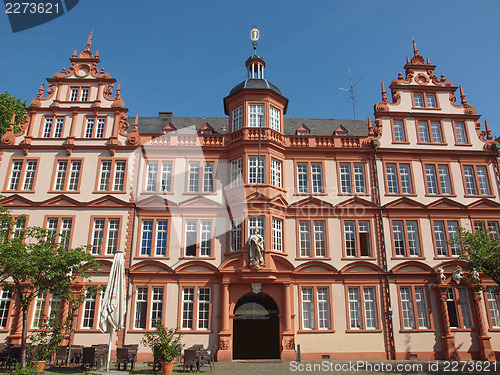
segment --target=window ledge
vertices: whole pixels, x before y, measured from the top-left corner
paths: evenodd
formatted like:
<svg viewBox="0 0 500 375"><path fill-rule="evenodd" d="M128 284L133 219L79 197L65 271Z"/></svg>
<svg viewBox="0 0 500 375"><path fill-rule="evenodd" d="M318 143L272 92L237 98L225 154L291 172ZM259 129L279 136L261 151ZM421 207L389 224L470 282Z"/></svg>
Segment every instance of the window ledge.
<svg viewBox="0 0 500 375"><path fill-rule="evenodd" d="M406 141L404 142L392 141L392 144L404 145L408 145L411 143Z"/></svg>
<svg viewBox="0 0 500 375"><path fill-rule="evenodd" d="M423 107L419 107L411 106L412 110L441 110L441 108L439 107L429 107L425 106Z"/></svg>
<svg viewBox="0 0 500 375"><path fill-rule="evenodd" d="M107 191L95 190L91 193L96 194L126 194L127 192L122 190L118 191Z"/></svg>
<svg viewBox="0 0 500 375"><path fill-rule="evenodd" d="M329 257L296 257L295 260L300 261L308 261L312 260L325 261L331 261L331 258ZM275 253L283 254L284 253L274 252Z"/></svg>
<svg viewBox="0 0 500 375"><path fill-rule="evenodd" d="M469 198L494 198L497 196L493 195L471 195L465 194L464 197Z"/></svg>
<svg viewBox="0 0 500 375"><path fill-rule="evenodd" d="M437 197L446 197L453 198L458 196L455 194L425 194L425 197L432 197L430 198Z"/></svg>
<svg viewBox="0 0 500 375"><path fill-rule="evenodd" d="M178 260L191 260L195 259L200 260L213 260L217 259L214 257L210 257L194 256L182 256L178 258L180 259Z"/></svg>
<svg viewBox="0 0 500 375"><path fill-rule="evenodd" d="M391 257L391 260L425 260L426 258L422 256L417 257L415 256L395 256L395 255Z"/></svg>
<svg viewBox="0 0 500 375"><path fill-rule="evenodd" d="M20 194L29 193L34 193L37 191L33 190L2 190L1 193L22 193Z"/></svg>
<svg viewBox="0 0 500 375"><path fill-rule="evenodd" d="M141 191L140 194L145 195L173 195L174 193L175 192L153 191Z"/></svg>
<svg viewBox="0 0 500 375"><path fill-rule="evenodd" d="M176 331L179 333L190 334L210 334L214 332L211 330L192 330L184 329L180 329ZM143 332L145 331L140 331Z"/></svg>
<svg viewBox="0 0 500 375"><path fill-rule="evenodd" d="M399 333L411 333L428 332L434 332L437 330L433 329L400 329Z"/></svg>
<svg viewBox="0 0 500 375"><path fill-rule="evenodd" d="M397 193L385 193L384 196L405 196L409 197L408 196L416 197L419 195L414 193L409 194Z"/></svg>
<svg viewBox="0 0 500 375"><path fill-rule="evenodd" d="M443 146L447 146L448 144L449 143L439 142L417 142L417 145L428 145Z"/></svg>
<svg viewBox="0 0 500 375"><path fill-rule="evenodd" d="M434 260L453 260L453 259L455 260L459 258L460 256L461 255L457 255L455 256L434 256Z"/></svg>
<svg viewBox="0 0 500 375"><path fill-rule="evenodd" d="M340 259L344 261L359 260L370 260L374 261L378 259L375 257L348 257L344 256Z"/></svg>
<svg viewBox="0 0 500 375"><path fill-rule="evenodd" d="M316 330L318 329L311 330L307 330L301 329L296 332L300 334L316 333L314 334L321 333L335 333L335 330L331 329L332 330Z"/></svg>
<svg viewBox="0 0 500 375"><path fill-rule="evenodd" d="M344 332L349 333L379 333L384 331L381 329L348 329Z"/></svg>
<svg viewBox="0 0 500 375"><path fill-rule="evenodd" d="M137 255L133 258L142 260L146 259L153 260L168 260L171 258L168 256L151 256L141 255Z"/></svg>
<svg viewBox="0 0 500 375"><path fill-rule="evenodd" d="M80 192L80 190L75 191L59 190L50 190L46 192L48 193L65 194L79 194Z"/></svg>
<svg viewBox="0 0 500 375"><path fill-rule="evenodd" d="M455 146L472 146L472 143L455 143Z"/></svg>
<svg viewBox="0 0 500 375"><path fill-rule="evenodd" d="M368 193L339 193L336 195L341 196L370 196L370 194Z"/></svg>
<svg viewBox="0 0 500 375"><path fill-rule="evenodd" d="M326 196L329 194L327 193L294 193L293 196Z"/></svg>
<svg viewBox="0 0 500 375"><path fill-rule="evenodd" d="M472 332L476 330L473 328L451 328L449 329L453 332Z"/></svg>

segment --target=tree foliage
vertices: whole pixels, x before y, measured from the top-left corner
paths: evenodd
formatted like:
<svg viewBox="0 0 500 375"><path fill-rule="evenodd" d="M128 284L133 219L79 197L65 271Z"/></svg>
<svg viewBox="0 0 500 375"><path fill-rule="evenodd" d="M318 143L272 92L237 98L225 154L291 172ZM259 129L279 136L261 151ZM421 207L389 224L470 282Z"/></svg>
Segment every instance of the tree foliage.
<svg viewBox="0 0 500 375"><path fill-rule="evenodd" d="M11 121L13 112L16 114L15 123L15 132L19 132L19 127L17 126L23 119L23 115L27 113L25 108L27 104L27 102L14 97L6 91L0 94L0 136L2 136L6 131Z"/></svg>
<svg viewBox="0 0 500 375"><path fill-rule="evenodd" d="M22 366L25 367L26 352L28 308L37 295L49 293L64 300L71 300L75 293L73 285L76 279L82 281L89 278L91 273L98 264L94 257L89 252L87 246L82 246L74 249L66 248L64 238L59 235L51 235L46 229L38 227L29 227L22 230L16 230L16 223L7 209L0 206L0 285L7 285L13 289L19 302L22 315Z"/></svg>
<svg viewBox="0 0 500 375"><path fill-rule="evenodd" d="M484 273L493 279L500 286L500 238L497 233L492 233L485 229L479 229L472 232L460 227L460 236L456 238L454 242L460 243L462 250L461 259L467 262L472 273L476 272ZM480 281L476 276L469 279L482 287Z"/></svg>

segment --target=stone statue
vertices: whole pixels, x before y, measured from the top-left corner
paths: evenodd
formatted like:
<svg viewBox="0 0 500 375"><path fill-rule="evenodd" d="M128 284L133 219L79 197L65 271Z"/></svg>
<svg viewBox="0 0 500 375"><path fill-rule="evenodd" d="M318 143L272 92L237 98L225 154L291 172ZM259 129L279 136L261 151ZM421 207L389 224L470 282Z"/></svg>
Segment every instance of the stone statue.
<svg viewBox="0 0 500 375"><path fill-rule="evenodd" d="M263 256L264 250L264 239L259 233L259 229L255 227L254 231L249 240L250 262L255 269L259 269L262 264L264 264L264 260Z"/></svg>
<svg viewBox="0 0 500 375"><path fill-rule="evenodd" d="M459 266L457 266L455 270L453 272L451 276L452 280L459 284L464 274L463 275L462 268Z"/></svg>
<svg viewBox="0 0 500 375"><path fill-rule="evenodd" d="M480 280L480 277L479 272L475 269L473 269L471 273L473 279L477 282L481 281Z"/></svg>
<svg viewBox="0 0 500 375"><path fill-rule="evenodd" d="M446 282L446 277L444 273L444 270L441 266L440 268L439 266L438 271L440 278L441 282Z"/></svg>

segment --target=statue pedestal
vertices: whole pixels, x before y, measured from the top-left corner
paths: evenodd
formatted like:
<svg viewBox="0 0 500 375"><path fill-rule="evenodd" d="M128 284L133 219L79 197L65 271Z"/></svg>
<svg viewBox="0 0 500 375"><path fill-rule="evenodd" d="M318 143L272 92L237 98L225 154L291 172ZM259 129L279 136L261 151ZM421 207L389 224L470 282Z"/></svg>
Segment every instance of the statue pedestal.
<svg viewBox="0 0 500 375"><path fill-rule="evenodd" d="M220 332L219 335L219 342L217 354L217 361L232 361L231 337L231 332Z"/></svg>
<svg viewBox="0 0 500 375"><path fill-rule="evenodd" d="M281 360L284 361L290 361L295 360L297 359L297 355L295 349L294 334L292 333L283 333L282 336L282 345Z"/></svg>

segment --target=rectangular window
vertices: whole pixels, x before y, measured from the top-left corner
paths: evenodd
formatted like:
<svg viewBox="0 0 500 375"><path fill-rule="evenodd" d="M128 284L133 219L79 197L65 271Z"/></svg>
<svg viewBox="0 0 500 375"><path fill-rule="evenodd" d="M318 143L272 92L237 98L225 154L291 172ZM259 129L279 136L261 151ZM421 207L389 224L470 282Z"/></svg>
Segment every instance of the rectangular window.
<svg viewBox="0 0 500 375"><path fill-rule="evenodd" d="M466 329L471 329L474 327L473 324L472 315L469 297L469 293L466 288L461 286L450 288L447 289L447 300L446 300L448 311L448 316L451 328Z"/></svg>
<svg viewBox="0 0 500 375"><path fill-rule="evenodd" d="M206 193L215 191L214 190L214 162L205 162L203 165L203 184L202 191Z"/></svg>
<svg viewBox="0 0 500 375"><path fill-rule="evenodd" d="M231 161L231 187L238 186L243 184L243 175L242 177L243 172L242 163L242 158Z"/></svg>
<svg viewBox="0 0 500 375"><path fill-rule="evenodd" d="M466 133L465 123L461 122L455 122L454 125L455 130L456 142L458 144L468 144L467 131Z"/></svg>
<svg viewBox="0 0 500 375"><path fill-rule="evenodd" d="M213 235L212 224L212 220L199 220L191 219L186 221L185 251L184 253L186 257L208 257L212 256L212 239Z"/></svg>
<svg viewBox="0 0 500 375"><path fill-rule="evenodd" d="M429 329L431 328L425 288L420 286L401 286L400 290L401 314L402 318L402 328L410 330L421 329Z"/></svg>
<svg viewBox="0 0 500 375"><path fill-rule="evenodd" d="M231 224L230 235L230 251L237 251L241 250L242 244L241 220L240 218L235 218L237 219L232 219L230 223Z"/></svg>
<svg viewBox="0 0 500 375"><path fill-rule="evenodd" d="M331 330L331 314L330 291L329 287L323 286L317 286L313 287L301 287L301 297L302 329L305 330Z"/></svg>
<svg viewBox="0 0 500 375"><path fill-rule="evenodd" d="M415 107L424 107L423 96L421 93L414 93L414 103Z"/></svg>
<svg viewBox="0 0 500 375"><path fill-rule="evenodd" d="M434 94L426 94L427 107L434 108L436 108L437 107L436 102L436 98Z"/></svg>
<svg viewBox="0 0 500 375"><path fill-rule="evenodd" d="M148 287L138 287L136 290L135 316L134 325L134 329L146 329L147 317Z"/></svg>
<svg viewBox="0 0 500 375"><path fill-rule="evenodd" d="M464 166L463 169L467 195L477 195L477 186L475 178L474 167L472 166Z"/></svg>
<svg viewBox="0 0 500 375"><path fill-rule="evenodd" d="M265 184L265 157L251 156L248 159L248 178L249 184Z"/></svg>
<svg viewBox="0 0 500 375"><path fill-rule="evenodd" d="M98 118L96 131L95 136L97 138L103 138L104 136L104 132L105 128L106 118Z"/></svg>
<svg viewBox="0 0 500 375"><path fill-rule="evenodd" d="M119 234L120 224L120 219L108 218L94 218L92 241L92 248L91 253L94 255L113 255L116 251L118 247ZM103 246L105 246L105 251L103 251Z"/></svg>
<svg viewBox="0 0 500 375"><path fill-rule="evenodd" d="M207 162L203 163L197 162L189 162L189 169L188 192L199 192L201 191L205 193L214 192L214 162ZM200 177L200 173L202 173L201 180Z"/></svg>
<svg viewBox="0 0 500 375"><path fill-rule="evenodd" d="M94 325L96 313L97 296L92 294L87 289L85 296L83 307L82 324L82 329L94 329Z"/></svg>
<svg viewBox="0 0 500 375"><path fill-rule="evenodd" d="M1 290L0 299L0 328L3 329L9 328L7 326L9 315L12 297L12 292L11 290L6 288L7 287L3 287Z"/></svg>
<svg viewBox="0 0 500 375"><path fill-rule="evenodd" d="M299 221L299 233L300 255L302 257L318 257L323 258L327 256L326 249L326 222L322 220L316 220L314 221ZM313 230L311 233L311 227Z"/></svg>
<svg viewBox="0 0 500 375"><path fill-rule="evenodd" d="M11 171L10 176L8 184L8 190L17 190L32 191L34 187L37 165L38 164L37 160L26 159L22 160L12 160Z"/></svg>
<svg viewBox="0 0 500 375"><path fill-rule="evenodd" d="M275 108L272 106L270 106L270 128L276 131L281 131L281 124L280 126L281 120L281 113L279 109Z"/></svg>
<svg viewBox="0 0 500 375"><path fill-rule="evenodd" d="M301 193L308 193L309 191L308 167L307 163L298 163L297 166L297 180L298 192Z"/></svg>
<svg viewBox="0 0 500 375"><path fill-rule="evenodd" d="M32 328L37 329L38 329L42 328L45 317L45 316L46 294L39 292L35 300L35 304L34 311L33 315Z"/></svg>
<svg viewBox="0 0 500 375"><path fill-rule="evenodd" d="M436 252L437 256L446 257L455 256L459 256L461 253L461 248L459 244L453 242L459 235L458 229L459 225L458 221L454 220L435 220L433 225L434 229L434 236L435 240Z"/></svg>
<svg viewBox="0 0 500 375"><path fill-rule="evenodd" d="M211 288L207 287L184 287L182 290L182 302L181 325L181 329L186 330L210 330L211 322L211 313L210 309L211 303Z"/></svg>
<svg viewBox="0 0 500 375"><path fill-rule="evenodd" d="M51 136L53 123L53 118L45 118L44 128L43 129L42 138L48 138Z"/></svg>
<svg viewBox="0 0 500 375"><path fill-rule="evenodd" d="M274 186L281 188L282 186L282 162L278 160L272 158L271 161L271 184Z"/></svg>
<svg viewBox="0 0 500 375"><path fill-rule="evenodd" d="M369 330L378 329L378 317L375 287L348 287L348 294L349 316L349 330Z"/></svg>
<svg viewBox="0 0 500 375"><path fill-rule="evenodd" d="M328 330L331 328L330 319L330 312L329 291L329 287L317 287L317 298L318 320L318 330Z"/></svg>
<svg viewBox="0 0 500 375"><path fill-rule="evenodd" d="M163 321L162 320L163 314L163 310L164 288L162 287L153 287L152 290L151 312L150 327L151 328L153 328L153 323L157 320Z"/></svg>
<svg viewBox="0 0 500 375"><path fill-rule="evenodd" d="M25 230L26 226L26 218L24 217L19 217L15 219L15 223L14 228L13 238L21 238L23 235L23 231Z"/></svg>
<svg viewBox="0 0 500 375"><path fill-rule="evenodd" d="M71 238L72 222L72 218L48 218L46 223L47 235L47 240L56 243L60 243L65 249L69 249Z"/></svg>
<svg viewBox="0 0 500 375"><path fill-rule="evenodd" d="M277 251L282 252L283 250L283 235L282 231L283 227L283 221L280 219L274 218L272 219L273 239L273 251Z"/></svg>
<svg viewBox="0 0 500 375"><path fill-rule="evenodd" d="M500 307L498 295L495 287L487 287L486 290L488 306L488 310L492 329L493 328L500 328Z"/></svg>
<svg viewBox="0 0 500 375"><path fill-rule="evenodd" d="M339 168L340 172L340 183L341 187L340 189L341 193L346 194L351 194L352 192L352 188L351 167L350 163L341 163Z"/></svg>
<svg viewBox="0 0 500 375"><path fill-rule="evenodd" d="M233 110L232 115L232 131L240 130L243 126L243 106L241 106Z"/></svg>
<svg viewBox="0 0 500 375"><path fill-rule="evenodd" d="M298 193L307 193L320 194L324 192L323 183L322 163L297 163L297 189Z"/></svg>
<svg viewBox="0 0 500 375"><path fill-rule="evenodd" d="M443 143L443 140L441 128L441 124L438 122L431 122L431 126L432 142L435 143Z"/></svg>
<svg viewBox="0 0 500 375"><path fill-rule="evenodd" d="M264 217L249 217L248 220L248 237L250 238L253 233L254 233L255 229L259 229L259 233L265 240L265 224Z"/></svg>
<svg viewBox="0 0 500 375"><path fill-rule="evenodd" d="M93 118L87 118L84 138L92 138L93 136L94 131L95 119Z"/></svg>
<svg viewBox="0 0 500 375"><path fill-rule="evenodd" d="M79 181L81 169L82 161L80 160L72 160L68 159L64 160L59 159L56 163L56 171L54 181L54 190L59 191L77 191L79 187Z"/></svg>
<svg viewBox="0 0 500 375"><path fill-rule="evenodd" d="M406 137L404 125L403 121L399 120L394 120L393 123L393 136L394 142L406 142Z"/></svg>
<svg viewBox="0 0 500 375"><path fill-rule="evenodd" d="M172 192L172 185L173 165L173 161L157 161L151 160L147 162L146 175L146 192ZM158 183L160 184L158 187Z"/></svg>
<svg viewBox="0 0 500 375"><path fill-rule="evenodd" d="M392 229L394 249L394 255L398 257L420 257L421 255L417 221L409 220L394 220L392 223Z"/></svg>
<svg viewBox="0 0 500 375"><path fill-rule="evenodd" d="M345 255L348 257L371 257L371 246L370 223L369 221L344 221L344 239Z"/></svg>
<svg viewBox="0 0 500 375"><path fill-rule="evenodd" d="M56 118L56 122L53 135L54 138L60 138L62 135L64 124L64 118Z"/></svg>
<svg viewBox="0 0 500 375"><path fill-rule="evenodd" d="M419 142L422 143L430 143L429 131L428 127L428 123L425 121L419 121L418 124L418 128Z"/></svg>
<svg viewBox="0 0 500 375"><path fill-rule="evenodd" d="M72 88L71 90L70 101L77 101L78 99L79 88Z"/></svg>
<svg viewBox="0 0 500 375"><path fill-rule="evenodd" d="M303 329L311 330L315 328L314 315L314 305L313 288L302 288L302 323Z"/></svg>
<svg viewBox="0 0 500 375"><path fill-rule="evenodd" d="M84 102L89 100L89 93L90 89L88 88L82 88L81 91L81 98L80 100Z"/></svg>
<svg viewBox="0 0 500 375"><path fill-rule="evenodd" d="M188 192L199 192L200 174L200 162L190 162L189 165L189 173L188 188Z"/></svg>
<svg viewBox="0 0 500 375"><path fill-rule="evenodd" d="M412 194L413 192L412 176L411 169L411 165L404 163L387 163L385 166L386 173L387 193L390 194Z"/></svg>
<svg viewBox="0 0 500 375"><path fill-rule="evenodd" d="M125 181L126 161L110 160L102 160L100 166L100 170L98 187L98 191L123 191Z"/></svg>
<svg viewBox="0 0 500 375"><path fill-rule="evenodd" d="M339 169L340 177L340 189L341 193L346 194L352 194L353 192L357 194L362 194L366 193L365 170L364 164L358 163L340 163ZM353 173L350 173L352 169Z"/></svg>
<svg viewBox="0 0 500 375"><path fill-rule="evenodd" d="M263 127L264 125L264 105L262 104L251 104L248 106L249 114L249 127Z"/></svg>

